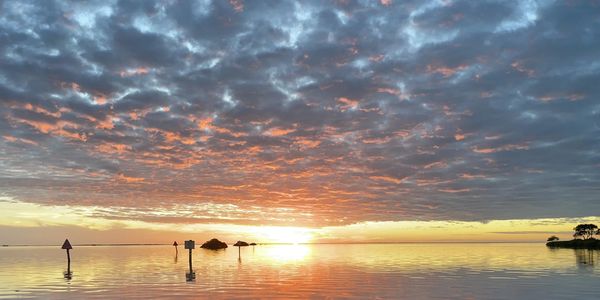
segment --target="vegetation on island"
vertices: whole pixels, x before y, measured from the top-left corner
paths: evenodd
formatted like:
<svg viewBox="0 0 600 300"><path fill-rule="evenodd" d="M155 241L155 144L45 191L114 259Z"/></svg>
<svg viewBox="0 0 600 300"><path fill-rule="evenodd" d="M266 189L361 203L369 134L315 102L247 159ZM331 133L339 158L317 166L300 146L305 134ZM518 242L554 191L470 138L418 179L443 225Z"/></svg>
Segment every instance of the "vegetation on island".
<svg viewBox="0 0 600 300"><path fill-rule="evenodd" d="M549 237L547 240L546 246L553 248L563 248L586 249L600 249L600 240L594 238L594 235L600 235L600 231L597 225L593 224L578 224L574 229L573 240L567 241L559 241L559 237L553 236Z"/></svg>
<svg viewBox="0 0 600 300"><path fill-rule="evenodd" d="M222 242L215 238L212 239L202 244L201 248L205 249L214 250L224 249L228 247L226 243Z"/></svg>
<svg viewBox="0 0 600 300"><path fill-rule="evenodd" d="M594 224L579 224L574 228L575 234L574 232L573 236L576 240L578 237L582 237L585 240L593 238L593 235L598 234L600 234L600 230L598 230L598 226Z"/></svg>
<svg viewBox="0 0 600 300"><path fill-rule="evenodd" d="M241 247L244 246L248 246L250 245L246 242L242 241L237 241L233 246Z"/></svg>

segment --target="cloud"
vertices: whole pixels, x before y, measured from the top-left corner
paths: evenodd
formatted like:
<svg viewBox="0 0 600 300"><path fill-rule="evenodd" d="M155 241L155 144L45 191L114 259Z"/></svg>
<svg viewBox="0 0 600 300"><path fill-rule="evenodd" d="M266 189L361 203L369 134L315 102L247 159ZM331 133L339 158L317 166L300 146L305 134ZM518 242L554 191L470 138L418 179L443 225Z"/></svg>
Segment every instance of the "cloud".
<svg viewBox="0 0 600 300"><path fill-rule="evenodd" d="M94 1L74 4L56 0L40 2L1 2L0 39L0 190L19 201L49 205L102 207L102 217L141 219L150 222L260 224L339 225L370 221L428 220L481 220L585 216L599 210L600 162L600 108L598 100L600 33L592 3L521 1L517 6L501 1L438 1L323 2L319 3L226 1L142 2ZM151 211L168 211L187 206L202 208L187 216L147 214Z"/></svg>

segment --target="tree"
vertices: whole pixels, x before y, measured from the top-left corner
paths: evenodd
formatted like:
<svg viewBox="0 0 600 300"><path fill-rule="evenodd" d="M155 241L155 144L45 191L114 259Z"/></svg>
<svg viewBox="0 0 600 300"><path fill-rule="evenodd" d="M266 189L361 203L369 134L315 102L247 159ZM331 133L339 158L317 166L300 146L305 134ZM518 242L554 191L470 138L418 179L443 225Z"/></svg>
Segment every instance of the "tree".
<svg viewBox="0 0 600 300"><path fill-rule="evenodd" d="M573 236L576 238L581 236L584 240L592 238L594 234L598 234L599 231L597 226L594 224L579 224L573 229L575 232Z"/></svg>
<svg viewBox="0 0 600 300"><path fill-rule="evenodd" d="M548 242L557 241L559 240L559 238L553 235L554 236L550 236L547 240Z"/></svg>

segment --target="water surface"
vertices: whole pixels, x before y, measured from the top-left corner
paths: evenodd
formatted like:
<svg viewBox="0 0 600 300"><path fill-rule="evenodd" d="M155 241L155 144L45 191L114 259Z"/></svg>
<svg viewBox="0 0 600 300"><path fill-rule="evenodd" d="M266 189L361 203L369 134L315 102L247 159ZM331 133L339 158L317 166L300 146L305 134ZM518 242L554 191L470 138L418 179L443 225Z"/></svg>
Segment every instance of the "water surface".
<svg viewBox="0 0 600 300"><path fill-rule="evenodd" d="M66 254L60 247L0 247L0 298L30 298L61 299L177 297L181 299L203 296L226 298L347 298L474 299L591 299L600 296L600 252L591 250L549 249L541 244L352 244L348 245L263 245L242 248L240 261L237 247L221 251L197 249L193 251L193 267L197 278L193 281L187 281L188 263L187 251L180 248L178 258L172 246L115 246L75 247L71 252L71 279L65 278Z"/></svg>

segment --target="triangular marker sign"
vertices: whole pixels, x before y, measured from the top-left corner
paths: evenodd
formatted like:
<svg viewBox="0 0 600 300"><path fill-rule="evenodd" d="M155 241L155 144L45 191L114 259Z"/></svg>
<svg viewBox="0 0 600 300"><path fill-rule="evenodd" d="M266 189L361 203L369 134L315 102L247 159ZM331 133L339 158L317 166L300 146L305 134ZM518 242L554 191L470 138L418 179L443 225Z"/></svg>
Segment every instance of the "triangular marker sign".
<svg viewBox="0 0 600 300"><path fill-rule="evenodd" d="M72 247L68 239L66 239L62 246L62 249L72 249Z"/></svg>

